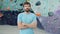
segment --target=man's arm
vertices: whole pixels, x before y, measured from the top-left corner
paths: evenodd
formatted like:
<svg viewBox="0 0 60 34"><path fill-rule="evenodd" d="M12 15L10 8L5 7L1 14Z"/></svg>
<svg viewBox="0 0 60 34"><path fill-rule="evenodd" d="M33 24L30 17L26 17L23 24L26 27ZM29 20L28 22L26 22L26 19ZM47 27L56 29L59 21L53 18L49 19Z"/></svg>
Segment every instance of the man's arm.
<svg viewBox="0 0 60 34"><path fill-rule="evenodd" d="M22 24L22 20L21 17L22 19L22 14L19 14L17 20L18 29L23 29L28 28Z"/></svg>
<svg viewBox="0 0 60 34"><path fill-rule="evenodd" d="M37 26L37 22L36 17L37 16L33 15L33 20L31 24L26 24L22 23L29 28L36 28Z"/></svg>
<svg viewBox="0 0 60 34"><path fill-rule="evenodd" d="M23 29L28 28L22 24L23 23L18 23L18 29Z"/></svg>
<svg viewBox="0 0 60 34"><path fill-rule="evenodd" d="M37 23L36 22L34 23L35 22L32 23L28 25L26 25L30 28L36 28L37 27Z"/></svg>
<svg viewBox="0 0 60 34"><path fill-rule="evenodd" d="M37 26L37 22L35 22L37 21L33 22L30 24L24 24L24 23L22 24L29 28L36 28Z"/></svg>

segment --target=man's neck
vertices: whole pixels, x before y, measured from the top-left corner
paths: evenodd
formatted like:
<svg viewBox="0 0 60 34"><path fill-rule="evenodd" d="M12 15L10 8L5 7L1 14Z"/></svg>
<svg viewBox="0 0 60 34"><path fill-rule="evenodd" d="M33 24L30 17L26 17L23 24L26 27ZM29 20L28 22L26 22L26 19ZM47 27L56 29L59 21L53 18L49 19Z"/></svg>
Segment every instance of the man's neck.
<svg viewBox="0 0 60 34"><path fill-rule="evenodd" d="M25 11L26 14L29 14L31 12L27 12Z"/></svg>

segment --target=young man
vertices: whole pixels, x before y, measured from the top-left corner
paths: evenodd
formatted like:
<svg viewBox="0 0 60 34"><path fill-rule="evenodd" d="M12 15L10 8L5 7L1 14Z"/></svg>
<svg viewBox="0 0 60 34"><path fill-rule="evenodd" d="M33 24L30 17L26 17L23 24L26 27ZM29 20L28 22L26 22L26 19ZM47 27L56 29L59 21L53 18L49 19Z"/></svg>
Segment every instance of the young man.
<svg viewBox="0 0 60 34"><path fill-rule="evenodd" d="M36 19L36 15L30 12L31 6L32 5L28 2L25 2L23 5L24 12L19 14L18 17L18 21L17 19L18 23L18 28L20 32L20 34L34 34L33 28L36 28L37 24Z"/></svg>

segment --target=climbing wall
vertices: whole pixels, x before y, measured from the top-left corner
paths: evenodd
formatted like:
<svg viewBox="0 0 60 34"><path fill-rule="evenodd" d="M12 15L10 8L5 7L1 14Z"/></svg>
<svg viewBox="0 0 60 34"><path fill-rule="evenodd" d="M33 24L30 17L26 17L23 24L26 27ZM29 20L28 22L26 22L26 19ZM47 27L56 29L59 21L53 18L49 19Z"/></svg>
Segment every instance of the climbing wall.
<svg viewBox="0 0 60 34"><path fill-rule="evenodd" d="M9 8L10 10L14 10L21 9L22 8L21 4L27 0L4 0L2 1L3 3L2 2L3 6L2 8L3 10Z"/></svg>
<svg viewBox="0 0 60 34"><path fill-rule="evenodd" d="M59 6L60 0L26 0L32 4L32 9L33 9L35 13L40 12L42 16L48 16L48 12L54 12L60 5Z"/></svg>
<svg viewBox="0 0 60 34"><path fill-rule="evenodd" d="M0 10L2 7L2 0L0 0Z"/></svg>

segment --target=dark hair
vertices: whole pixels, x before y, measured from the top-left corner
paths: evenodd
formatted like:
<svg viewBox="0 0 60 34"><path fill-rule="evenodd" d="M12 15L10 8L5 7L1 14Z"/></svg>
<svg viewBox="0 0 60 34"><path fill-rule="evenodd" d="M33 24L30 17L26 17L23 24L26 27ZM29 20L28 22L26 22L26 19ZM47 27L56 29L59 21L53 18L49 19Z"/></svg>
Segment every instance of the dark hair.
<svg viewBox="0 0 60 34"><path fill-rule="evenodd" d="M24 2L23 4L23 8L25 4L26 6L26 4L30 6L32 5L28 2Z"/></svg>

